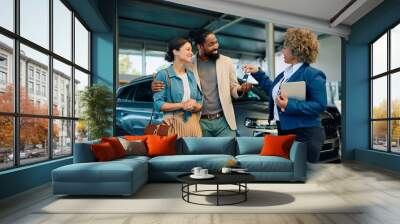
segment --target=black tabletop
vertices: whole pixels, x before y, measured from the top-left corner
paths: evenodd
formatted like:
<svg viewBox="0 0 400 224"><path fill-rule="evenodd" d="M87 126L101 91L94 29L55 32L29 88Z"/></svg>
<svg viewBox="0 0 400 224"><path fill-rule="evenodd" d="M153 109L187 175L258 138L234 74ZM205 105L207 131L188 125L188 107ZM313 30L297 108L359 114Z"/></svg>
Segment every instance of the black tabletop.
<svg viewBox="0 0 400 224"><path fill-rule="evenodd" d="M227 184L246 183L251 182L255 180L255 178L253 175L246 173L229 173L225 174L219 173L214 173L212 174L216 177L209 179L194 179L189 176L193 173L188 173L186 174L178 175L177 180L183 183L190 184Z"/></svg>

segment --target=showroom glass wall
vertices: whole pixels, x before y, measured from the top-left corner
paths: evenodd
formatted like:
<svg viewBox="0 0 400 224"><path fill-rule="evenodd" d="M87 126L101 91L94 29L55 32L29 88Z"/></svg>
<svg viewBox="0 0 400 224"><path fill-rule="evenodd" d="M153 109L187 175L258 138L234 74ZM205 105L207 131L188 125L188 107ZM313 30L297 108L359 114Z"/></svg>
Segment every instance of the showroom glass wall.
<svg viewBox="0 0 400 224"><path fill-rule="evenodd" d="M400 24L396 24L371 43L370 48L370 56L371 64L370 71L371 75L370 77L371 111L370 115L371 119L371 149L395 153L400 153L400 68Z"/></svg>
<svg viewBox="0 0 400 224"><path fill-rule="evenodd" d="M158 46L149 46L142 43L135 43L123 44L126 42L122 41L122 46L119 50L119 86L127 83L136 77L144 75L148 75L156 73L160 70L169 66L171 64L165 60L165 52L166 46L162 47L157 45Z"/></svg>
<svg viewBox="0 0 400 224"><path fill-rule="evenodd" d="M8 169L72 155L72 149L74 141L85 140L87 131L85 125L79 121L80 111L79 106L79 93L90 84L90 32L68 5L63 0L0 0L0 170Z"/></svg>

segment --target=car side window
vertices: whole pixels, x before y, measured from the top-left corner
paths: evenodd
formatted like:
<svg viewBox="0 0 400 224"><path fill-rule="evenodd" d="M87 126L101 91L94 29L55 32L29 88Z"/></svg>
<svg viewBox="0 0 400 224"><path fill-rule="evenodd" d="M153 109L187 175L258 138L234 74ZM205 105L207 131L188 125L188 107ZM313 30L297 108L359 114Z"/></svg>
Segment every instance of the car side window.
<svg viewBox="0 0 400 224"><path fill-rule="evenodd" d="M151 81L145 81L147 82L143 82L136 85L136 89L134 97L134 101L149 102L153 102L153 94L151 90Z"/></svg>
<svg viewBox="0 0 400 224"><path fill-rule="evenodd" d="M130 86L125 88L124 88L120 94L119 93L117 101L120 102L125 102L132 101L132 96L135 90L135 87L134 86Z"/></svg>

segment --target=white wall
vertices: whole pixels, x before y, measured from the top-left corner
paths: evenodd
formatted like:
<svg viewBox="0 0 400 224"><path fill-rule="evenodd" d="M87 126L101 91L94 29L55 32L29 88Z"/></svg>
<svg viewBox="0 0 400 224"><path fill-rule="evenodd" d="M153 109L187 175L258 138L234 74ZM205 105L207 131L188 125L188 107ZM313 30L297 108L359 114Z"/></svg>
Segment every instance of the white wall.
<svg viewBox="0 0 400 224"><path fill-rule="evenodd" d="M325 36L319 39L320 47L318 57L314 67L318 68L324 72L326 76L326 84L327 92L328 104L334 104L338 107L340 112L341 106L340 96L341 82L341 38L334 36Z"/></svg>
<svg viewBox="0 0 400 224"><path fill-rule="evenodd" d="M327 81L341 81L341 41L339 37L333 36L326 36L318 40L320 43L320 48L317 60L313 66L323 71L327 77Z"/></svg>

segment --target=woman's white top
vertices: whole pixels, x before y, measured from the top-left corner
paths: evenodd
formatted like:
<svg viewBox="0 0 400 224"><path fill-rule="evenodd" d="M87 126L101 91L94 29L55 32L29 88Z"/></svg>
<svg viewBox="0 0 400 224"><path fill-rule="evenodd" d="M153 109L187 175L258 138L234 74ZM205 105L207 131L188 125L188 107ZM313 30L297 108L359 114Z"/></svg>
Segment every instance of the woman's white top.
<svg viewBox="0 0 400 224"><path fill-rule="evenodd" d="M287 82L290 77L304 64L302 63L303 62L288 66L284 71L284 75L282 79L273 87L272 91L272 95L274 103L274 119L275 121L279 121L279 117L278 108L276 102L276 98L280 93L280 87L282 84Z"/></svg>
<svg viewBox="0 0 400 224"><path fill-rule="evenodd" d="M182 102L184 102L190 99L191 98L190 95L191 95L189 82L188 78L187 73L183 73L185 74L178 76L181 78L183 85L183 93Z"/></svg>

